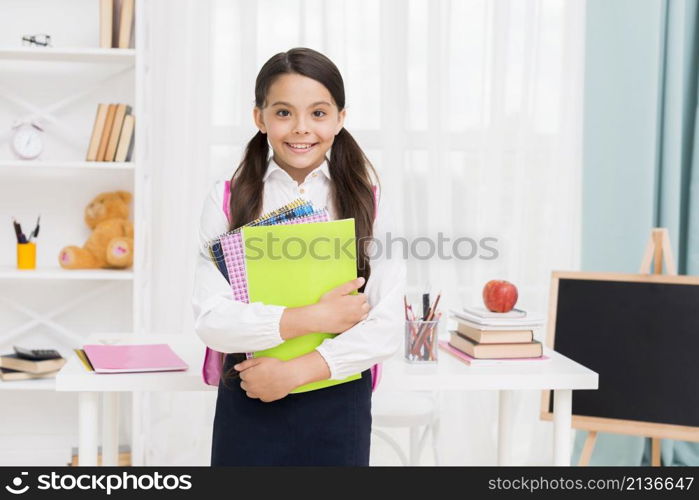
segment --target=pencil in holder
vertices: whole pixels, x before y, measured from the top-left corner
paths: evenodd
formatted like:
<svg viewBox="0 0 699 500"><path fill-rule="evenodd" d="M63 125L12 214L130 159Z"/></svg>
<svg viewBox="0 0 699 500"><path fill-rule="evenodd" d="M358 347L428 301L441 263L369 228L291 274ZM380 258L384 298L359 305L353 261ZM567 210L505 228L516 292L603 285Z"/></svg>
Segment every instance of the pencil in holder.
<svg viewBox="0 0 699 500"><path fill-rule="evenodd" d="M438 330L439 320L424 321L422 320L409 321L405 321L405 359L412 363L436 363L438 350Z"/></svg>
<svg viewBox="0 0 699 500"><path fill-rule="evenodd" d="M17 243L17 269L30 270L36 268L36 243Z"/></svg>

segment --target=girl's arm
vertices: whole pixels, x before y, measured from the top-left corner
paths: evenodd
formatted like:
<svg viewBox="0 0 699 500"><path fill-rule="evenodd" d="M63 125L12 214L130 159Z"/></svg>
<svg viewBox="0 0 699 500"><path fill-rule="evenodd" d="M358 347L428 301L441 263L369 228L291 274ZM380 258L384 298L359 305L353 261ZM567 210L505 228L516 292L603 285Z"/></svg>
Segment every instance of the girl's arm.
<svg viewBox="0 0 699 500"><path fill-rule="evenodd" d="M282 316L280 329L284 339L315 332L342 333L359 322L367 318L370 308L365 294L349 295L357 291L364 283L364 278L362 277L345 283L325 293L316 304L294 308L286 308Z"/></svg>
<svg viewBox="0 0 699 500"><path fill-rule="evenodd" d="M210 192L205 202L200 221L199 242L193 298L194 321L195 331L206 345L220 352L248 352L272 348L288 339L314 332L322 331L340 333L367 316L358 296L346 297L349 292L362 286L363 281L341 287L323 297L319 303L295 308L259 303L248 304L234 300L230 286L210 258L208 251L208 243L228 230L228 223L221 206L222 202L223 183L219 182Z"/></svg>

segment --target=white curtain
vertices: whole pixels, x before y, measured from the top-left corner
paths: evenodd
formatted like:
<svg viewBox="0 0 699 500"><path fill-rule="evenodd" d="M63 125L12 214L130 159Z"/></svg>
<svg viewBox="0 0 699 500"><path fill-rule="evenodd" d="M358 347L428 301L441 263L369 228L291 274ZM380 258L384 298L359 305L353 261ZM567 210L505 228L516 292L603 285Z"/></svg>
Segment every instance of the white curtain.
<svg viewBox="0 0 699 500"><path fill-rule="evenodd" d="M498 258L466 260L410 257L408 297L416 304L419 292L441 290L443 311L479 302L482 285L491 278L506 278L519 286L521 307L545 313L551 270L579 268L584 0L261 0L212 0L208 2L154 0L151 18L153 45L150 53L157 141L153 143L155 220L152 328L159 332L171 330L192 336L189 301L197 222L201 201L213 180L230 176L255 128L251 118L255 77L262 64L273 54L297 46L308 46L329 55L346 79L347 125L378 170L398 217L397 236L437 238L438 231L450 239L497 237ZM150 434L148 464L208 463L213 399L208 394L152 397L147 427ZM445 465L495 463L497 398L495 393L442 394L442 457ZM538 421L539 393L523 393L517 399L514 461L535 465L550 461L551 424ZM182 245L172 245L171 234L182 235ZM389 457L376 457L374 463L391 463ZM429 248L416 246L417 253L424 256Z"/></svg>
<svg viewBox="0 0 699 500"><path fill-rule="evenodd" d="M208 106L210 90L209 75L209 10L206 2L187 0L148 0L147 7L148 38L145 49L147 59L149 87L143 97L149 100L150 147L152 206L151 246L150 327L153 333L194 336L191 299L199 219L203 197L209 186L210 111ZM215 393L160 393L144 395L143 400L142 424L133 428L141 429L145 447L143 459L147 465L185 464L198 465L208 464Z"/></svg>

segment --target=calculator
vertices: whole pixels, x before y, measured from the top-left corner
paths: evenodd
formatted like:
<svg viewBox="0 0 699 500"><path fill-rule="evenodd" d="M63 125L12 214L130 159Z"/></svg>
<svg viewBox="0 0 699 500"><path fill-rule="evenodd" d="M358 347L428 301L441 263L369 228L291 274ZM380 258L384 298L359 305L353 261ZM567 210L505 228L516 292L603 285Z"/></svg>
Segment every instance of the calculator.
<svg viewBox="0 0 699 500"><path fill-rule="evenodd" d="M13 346L14 351L18 358L36 361L41 360L61 358L61 354L56 350L52 349L28 349L16 346Z"/></svg>

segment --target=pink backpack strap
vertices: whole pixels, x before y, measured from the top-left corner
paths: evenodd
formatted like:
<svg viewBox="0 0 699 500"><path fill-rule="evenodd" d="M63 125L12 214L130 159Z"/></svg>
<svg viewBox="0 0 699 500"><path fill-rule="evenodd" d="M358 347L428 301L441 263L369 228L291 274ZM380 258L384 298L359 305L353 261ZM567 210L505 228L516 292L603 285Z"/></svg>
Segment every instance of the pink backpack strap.
<svg viewBox="0 0 699 500"><path fill-rule="evenodd" d="M207 346L205 350L205 355L202 367L202 376L205 383L214 386L218 386L222 375L224 360L224 354L212 349ZM223 197L222 209L228 220L230 221L229 209L230 203L230 181L225 182Z"/></svg>
<svg viewBox="0 0 699 500"><path fill-rule="evenodd" d="M225 182L223 197L222 209L228 220L230 221L230 206L231 188L230 190L231 181L229 180Z"/></svg>

